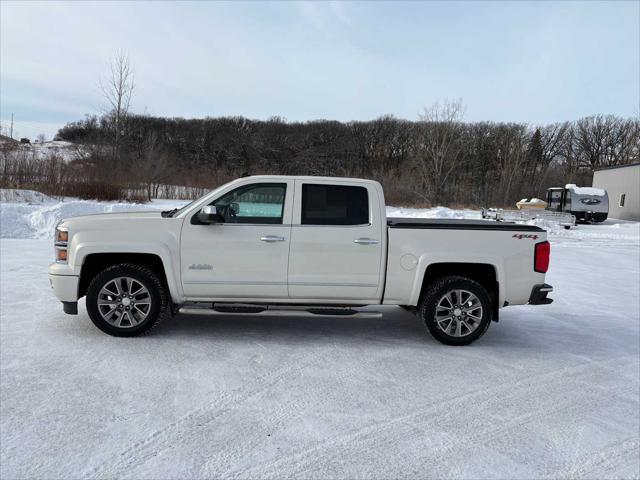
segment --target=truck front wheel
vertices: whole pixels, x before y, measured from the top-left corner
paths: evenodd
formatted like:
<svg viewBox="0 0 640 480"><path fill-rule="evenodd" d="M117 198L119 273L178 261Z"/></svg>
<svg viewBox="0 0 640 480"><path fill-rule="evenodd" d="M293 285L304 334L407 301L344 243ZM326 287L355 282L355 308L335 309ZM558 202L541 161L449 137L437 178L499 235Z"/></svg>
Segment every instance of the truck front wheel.
<svg viewBox="0 0 640 480"><path fill-rule="evenodd" d="M484 287L476 281L460 276L447 276L435 280L432 284L428 285L419 309L419 315L425 323L431 335L440 342L449 345L468 345L482 336L486 331L491 321L491 303L489 295Z"/></svg>
<svg viewBox="0 0 640 480"><path fill-rule="evenodd" d="M124 263L109 267L96 275L91 282L88 288L86 298L86 307L92 322L102 331L113 336L128 337L140 335L155 327L166 314L170 311L169 304L164 284L155 272L147 267L129 263Z"/></svg>

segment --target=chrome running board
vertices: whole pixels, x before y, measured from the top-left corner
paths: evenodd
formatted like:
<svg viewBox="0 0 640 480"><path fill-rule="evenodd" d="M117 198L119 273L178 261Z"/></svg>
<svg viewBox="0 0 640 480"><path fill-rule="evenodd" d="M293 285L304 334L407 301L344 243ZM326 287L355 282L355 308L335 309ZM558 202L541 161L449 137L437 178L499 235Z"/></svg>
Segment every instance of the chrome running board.
<svg viewBox="0 0 640 480"><path fill-rule="evenodd" d="M228 315L233 314L271 316L289 316L293 317L308 316L343 316L351 318L381 318L383 313L376 311L365 311L347 307L317 306L291 305L266 305L231 303L195 303L182 306L179 308L178 313L189 315Z"/></svg>

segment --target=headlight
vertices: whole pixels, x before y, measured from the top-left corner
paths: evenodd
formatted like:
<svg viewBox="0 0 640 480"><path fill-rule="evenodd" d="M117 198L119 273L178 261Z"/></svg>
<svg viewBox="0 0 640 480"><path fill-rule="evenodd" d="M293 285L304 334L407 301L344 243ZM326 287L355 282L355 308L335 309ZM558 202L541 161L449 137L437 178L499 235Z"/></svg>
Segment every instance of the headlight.
<svg viewBox="0 0 640 480"><path fill-rule="evenodd" d="M67 263L68 259L67 257L68 249L68 229L64 227L57 226L55 232L55 244L54 242L55 250L55 258L56 262L61 263Z"/></svg>
<svg viewBox="0 0 640 480"><path fill-rule="evenodd" d="M56 243L68 242L68 232L66 229L62 229L59 227L57 228L56 229L56 240L55 238Z"/></svg>

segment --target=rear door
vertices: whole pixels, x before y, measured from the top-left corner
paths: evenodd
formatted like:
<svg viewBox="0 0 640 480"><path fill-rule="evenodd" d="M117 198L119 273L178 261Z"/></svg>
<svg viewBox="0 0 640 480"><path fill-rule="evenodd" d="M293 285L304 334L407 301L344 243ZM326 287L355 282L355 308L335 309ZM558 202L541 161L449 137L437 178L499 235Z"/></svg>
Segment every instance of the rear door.
<svg viewBox="0 0 640 480"><path fill-rule="evenodd" d="M291 235L288 275L289 296L296 299L317 299L342 300L349 304L359 301L376 303L382 294L382 258L387 239L382 237L387 228L380 216L378 194L371 183L344 182L323 180L296 180L293 221Z"/></svg>

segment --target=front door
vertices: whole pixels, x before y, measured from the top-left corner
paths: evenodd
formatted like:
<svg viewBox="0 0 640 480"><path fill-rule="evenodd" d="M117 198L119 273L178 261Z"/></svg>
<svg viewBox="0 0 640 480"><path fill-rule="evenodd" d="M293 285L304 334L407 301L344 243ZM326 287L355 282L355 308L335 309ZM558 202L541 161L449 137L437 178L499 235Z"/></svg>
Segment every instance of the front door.
<svg viewBox="0 0 640 480"><path fill-rule="evenodd" d="M293 181L265 182L243 185L223 194L211 203L224 218L224 222L212 224L201 224L197 219L197 212L184 219L181 242L181 271L184 293L187 298L193 300L215 299L232 301L236 299L250 300L263 298L284 299L288 298L287 285L287 269L290 239L293 190Z"/></svg>
<svg viewBox="0 0 640 480"><path fill-rule="evenodd" d="M383 235L387 226L382 224L381 212L374 209L381 201L375 197L376 191L368 184L357 185L352 182L344 183L317 180L296 180L294 218L291 233L291 244L289 260L289 296L296 299L324 299L355 303L365 300L378 301L382 293L383 250L386 246L386 239Z"/></svg>

